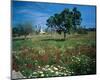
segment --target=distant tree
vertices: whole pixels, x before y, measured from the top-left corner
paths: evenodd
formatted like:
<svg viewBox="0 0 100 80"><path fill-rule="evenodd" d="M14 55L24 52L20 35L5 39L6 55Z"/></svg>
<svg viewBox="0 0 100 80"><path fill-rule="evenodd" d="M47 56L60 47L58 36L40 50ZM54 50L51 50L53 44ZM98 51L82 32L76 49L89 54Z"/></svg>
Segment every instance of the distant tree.
<svg viewBox="0 0 100 80"><path fill-rule="evenodd" d="M24 35L24 28L23 24L19 24L17 25L18 31L18 36Z"/></svg>
<svg viewBox="0 0 100 80"><path fill-rule="evenodd" d="M19 36L18 35L18 28L17 27L13 27L12 29L12 33L13 37Z"/></svg>
<svg viewBox="0 0 100 80"><path fill-rule="evenodd" d="M23 25L23 33L25 37L31 33L32 33L33 28L32 30L32 24L30 23L26 23L24 24Z"/></svg>
<svg viewBox="0 0 100 80"><path fill-rule="evenodd" d="M30 32L31 34L33 30L32 25L31 23L25 23L23 24L19 24L15 27L14 27L12 32L14 33L12 34L16 34L18 36L23 36L21 35L25 36L26 39L26 36L30 34Z"/></svg>
<svg viewBox="0 0 100 80"><path fill-rule="evenodd" d="M77 33L80 34L87 34L88 33L86 29L87 28L81 27L80 26L77 30Z"/></svg>
<svg viewBox="0 0 100 80"><path fill-rule="evenodd" d="M21 24L17 24L15 28L14 26L12 29L12 32L14 37L24 35L23 32L24 32L23 27L23 25Z"/></svg>

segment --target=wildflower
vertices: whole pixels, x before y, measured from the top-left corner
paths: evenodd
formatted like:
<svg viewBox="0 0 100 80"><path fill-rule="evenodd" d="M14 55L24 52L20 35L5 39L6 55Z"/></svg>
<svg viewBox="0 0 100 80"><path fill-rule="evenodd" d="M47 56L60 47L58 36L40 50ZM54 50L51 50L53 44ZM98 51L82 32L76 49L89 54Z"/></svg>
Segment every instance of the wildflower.
<svg viewBox="0 0 100 80"><path fill-rule="evenodd" d="M37 74L37 72L33 72L33 74Z"/></svg>
<svg viewBox="0 0 100 80"><path fill-rule="evenodd" d="M58 70L58 68L54 67L54 70Z"/></svg>
<svg viewBox="0 0 100 80"><path fill-rule="evenodd" d="M68 74L64 73L64 77L65 76Z"/></svg>
<svg viewBox="0 0 100 80"><path fill-rule="evenodd" d="M44 77L44 74L41 74L41 77Z"/></svg>
<svg viewBox="0 0 100 80"><path fill-rule="evenodd" d="M53 73L55 71L51 70L49 70Z"/></svg>
<svg viewBox="0 0 100 80"><path fill-rule="evenodd" d="M51 68L48 68L49 71L51 71Z"/></svg>
<svg viewBox="0 0 100 80"><path fill-rule="evenodd" d="M42 70L46 71L45 67L44 69L43 67Z"/></svg>
<svg viewBox="0 0 100 80"><path fill-rule="evenodd" d="M60 68L62 67L58 65L58 68Z"/></svg>
<svg viewBox="0 0 100 80"><path fill-rule="evenodd" d="M37 71L41 74L43 74L43 72L41 71Z"/></svg>
<svg viewBox="0 0 100 80"><path fill-rule="evenodd" d="M66 70L67 73L70 71Z"/></svg>
<svg viewBox="0 0 100 80"><path fill-rule="evenodd" d="M39 65L38 68L41 68Z"/></svg>
<svg viewBox="0 0 100 80"><path fill-rule="evenodd" d="M49 65L44 66L47 68L49 68Z"/></svg>
<svg viewBox="0 0 100 80"><path fill-rule="evenodd" d="M77 59L80 63L80 58L77 57Z"/></svg>
<svg viewBox="0 0 100 80"><path fill-rule="evenodd" d="M54 73L57 75L60 73L57 71Z"/></svg>

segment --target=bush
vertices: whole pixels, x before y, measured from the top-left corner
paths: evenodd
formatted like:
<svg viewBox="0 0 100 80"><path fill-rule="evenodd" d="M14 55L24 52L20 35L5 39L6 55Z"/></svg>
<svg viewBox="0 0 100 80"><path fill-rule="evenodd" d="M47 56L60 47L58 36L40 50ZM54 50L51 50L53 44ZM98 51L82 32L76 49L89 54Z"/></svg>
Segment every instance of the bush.
<svg viewBox="0 0 100 80"><path fill-rule="evenodd" d="M73 56L71 59L71 63L68 65L70 70L73 72L75 73L72 75L84 75L91 74L95 74L96 70L96 66L94 61L89 57L84 55L76 55L78 56Z"/></svg>
<svg viewBox="0 0 100 80"><path fill-rule="evenodd" d="M78 34L87 34L88 33L85 29L81 28L80 27L77 31Z"/></svg>

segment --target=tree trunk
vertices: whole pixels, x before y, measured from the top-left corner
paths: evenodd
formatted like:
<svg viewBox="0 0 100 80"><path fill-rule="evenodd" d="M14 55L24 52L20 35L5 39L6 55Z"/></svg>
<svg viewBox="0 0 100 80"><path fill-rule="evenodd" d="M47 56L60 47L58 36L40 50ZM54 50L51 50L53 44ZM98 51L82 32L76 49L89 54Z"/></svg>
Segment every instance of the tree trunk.
<svg viewBox="0 0 100 80"><path fill-rule="evenodd" d="M64 31L64 41L66 38L66 33Z"/></svg>

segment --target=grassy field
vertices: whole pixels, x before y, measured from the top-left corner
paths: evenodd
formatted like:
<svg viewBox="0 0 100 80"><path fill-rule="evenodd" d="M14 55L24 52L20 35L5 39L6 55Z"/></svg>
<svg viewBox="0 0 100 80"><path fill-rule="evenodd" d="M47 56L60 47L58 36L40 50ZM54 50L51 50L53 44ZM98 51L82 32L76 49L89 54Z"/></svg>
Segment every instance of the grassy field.
<svg viewBox="0 0 100 80"><path fill-rule="evenodd" d="M67 35L67 36L66 40L63 40L63 35L53 34L52 36L48 34L42 35L34 35L29 39L23 39L19 38L17 39L13 39L12 44L13 63L13 70L19 71L26 77L24 78L29 78L46 77L63 76L81 75L95 74L96 72L96 33L94 32L90 32L87 34L81 34Z"/></svg>

